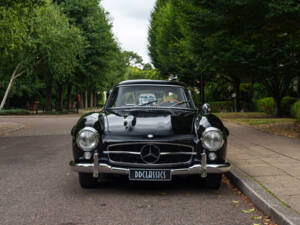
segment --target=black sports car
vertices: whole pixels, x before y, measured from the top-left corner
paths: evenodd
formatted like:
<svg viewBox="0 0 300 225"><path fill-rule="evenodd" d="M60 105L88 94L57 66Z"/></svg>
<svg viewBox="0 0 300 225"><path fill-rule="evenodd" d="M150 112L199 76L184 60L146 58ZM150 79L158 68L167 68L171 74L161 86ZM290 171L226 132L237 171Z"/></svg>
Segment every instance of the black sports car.
<svg viewBox="0 0 300 225"><path fill-rule="evenodd" d="M82 188L93 188L102 174L124 174L131 180L148 181L168 181L177 175L198 175L197 179L204 179L208 187L219 188L222 180L222 173L230 170L230 163L225 162L228 131L220 120L214 115L209 113L209 105L205 104L201 111L196 108L189 90L179 83L174 81L141 80L122 81L110 91L108 99L102 111L88 114L82 117L72 129L74 161L69 162L72 170L79 172L79 181Z"/></svg>

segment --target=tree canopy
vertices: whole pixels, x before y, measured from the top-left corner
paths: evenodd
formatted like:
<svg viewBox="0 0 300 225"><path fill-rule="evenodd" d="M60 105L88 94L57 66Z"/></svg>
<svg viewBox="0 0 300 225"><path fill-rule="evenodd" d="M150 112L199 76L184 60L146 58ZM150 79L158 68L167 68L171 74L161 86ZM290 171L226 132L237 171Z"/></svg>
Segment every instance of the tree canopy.
<svg viewBox="0 0 300 225"><path fill-rule="evenodd" d="M71 106L72 96L79 94L84 95L85 106L94 105L96 94L106 89L123 76L126 68L124 56L111 31L112 26L107 12L103 9L98 0L59 0L55 1L45 0L6 1L0 3L1 12L0 35L1 64L0 69L0 88L2 92L8 84L5 94L0 92L4 97L1 105L2 109L11 88L28 91L28 88L20 88L29 85L36 89L41 95L46 97L44 102L46 110L51 110L53 106L53 94L57 95L56 104L56 109L61 110L63 106L63 98L67 94L67 108ZM52 91L56 88L57 92Z"/></svg>
<svg viewBox="0 0 300 225"><path fill-rule="evenodd" d="M292 78L299 74L299 43L300 33L299 29L300 21L300 2L295 0L284 1L280 0L263 1L255 0L217 0L213 1L181 0L158 0L152 14L149 32L149 51L154 65L160 72L166 76L177 73L180 80L190 80L197 81L190 85L196 87L200 72L209 72L205 79L220 76L236 84L238 93L240 82L246 81L257 81L262 82L269 94L274 97L277 107L277 115L280 115L280 102Z"/></svg>

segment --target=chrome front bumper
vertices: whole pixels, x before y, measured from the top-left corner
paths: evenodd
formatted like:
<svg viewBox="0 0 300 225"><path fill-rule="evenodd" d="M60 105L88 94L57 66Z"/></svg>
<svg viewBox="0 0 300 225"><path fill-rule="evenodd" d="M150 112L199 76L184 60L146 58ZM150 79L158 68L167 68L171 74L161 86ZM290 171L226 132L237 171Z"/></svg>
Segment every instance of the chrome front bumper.
<svg viewBox="0 0 300 225"><path fill-rule="evenodd" d="M111 174L119 174L128 175L130 170L129 168L113 167L107 164L103 163L99 163L95 166L94 163L75 163L74 161L70 161L70 166L73 171L85 173L93 173L95 178L99 176L97 175L102 173ZM206 164L204 167L200 164L196 164L187 168L171 169L170 168L171 174L172 175L181 175L198 174L202 176L202 177L206 177L206 174L218 174L228 172L231 168L231 166L229 162L227 162L223 164Z"/></svg>

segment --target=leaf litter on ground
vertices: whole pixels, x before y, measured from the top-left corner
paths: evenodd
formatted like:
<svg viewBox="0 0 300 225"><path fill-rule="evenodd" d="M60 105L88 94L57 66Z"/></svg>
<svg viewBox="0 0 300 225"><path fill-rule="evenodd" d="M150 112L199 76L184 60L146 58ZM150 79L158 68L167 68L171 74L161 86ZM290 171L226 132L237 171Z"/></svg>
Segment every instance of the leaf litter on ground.
<svg viewBox="0 0 300 225"><path fill-rule="evenodd" d="M242 211L242 212L247 214L250 213L254 212L255 210L256 209L252 208L250 209L244 210L246 209L240 211Z"/></svg>

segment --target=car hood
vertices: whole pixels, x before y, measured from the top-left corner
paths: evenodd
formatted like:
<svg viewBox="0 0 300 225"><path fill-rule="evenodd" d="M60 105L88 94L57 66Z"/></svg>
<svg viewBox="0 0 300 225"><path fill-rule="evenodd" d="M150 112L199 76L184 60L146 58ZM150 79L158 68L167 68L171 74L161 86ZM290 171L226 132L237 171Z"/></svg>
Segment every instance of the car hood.
<svg viewBox="0 0 300 225"><path fill-rule="evenodd" d="M193 123L196 113L192 111L178 110L171 110L173 111L165 110L131 110L129 111L110 111L106 113L106 135L112 136L142 137L159 138L177 135L184 135L193 134Z"/></svg>

